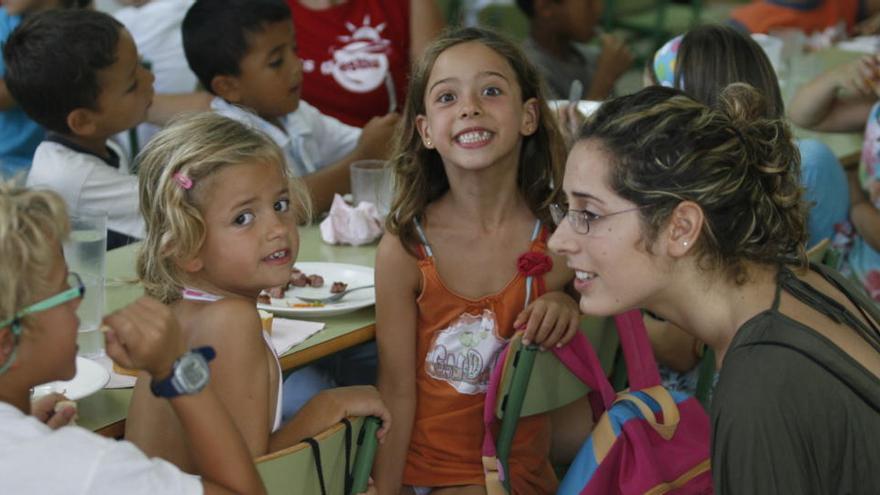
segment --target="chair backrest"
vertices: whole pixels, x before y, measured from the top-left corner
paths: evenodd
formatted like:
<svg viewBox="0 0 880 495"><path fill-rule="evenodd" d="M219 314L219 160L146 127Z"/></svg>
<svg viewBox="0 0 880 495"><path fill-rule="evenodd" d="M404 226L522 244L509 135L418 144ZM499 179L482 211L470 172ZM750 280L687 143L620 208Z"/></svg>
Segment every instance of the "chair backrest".
<svg viewBox="0 0 880 495"><path fill-rule="evenodd" d="M516 381L519 387L524 387L520 417L542 413L562 407L586 395L590 390L561 363L552 352L524 351L534 354L534 363L529 374L515 362L521 348L521 335L516 335L510 340L508 355L502 375L502 379L496 403L496 417L503 418L503 407L505 399L511 392L512 385ZM581 321L581 330L596 350L606 374L610 373L619 343L613 318L584 317Z"/></svg>
<svg viewBox="0 0 880 495"><path fill-rule="evenodd" d="M279 494L302 493L321 495L322 491L319 474L316 466L312 446L308 443L302 442L285 449L259 457L256 461L256 466L269 495ZM346 493L346 466L350 469L357 453L357 437L365 418L349 418L351 425L351 448L348 465L346 461L346 426L342 423L336 424L313 438L319 446L322 471L327 495L351 495Z"/></svg>

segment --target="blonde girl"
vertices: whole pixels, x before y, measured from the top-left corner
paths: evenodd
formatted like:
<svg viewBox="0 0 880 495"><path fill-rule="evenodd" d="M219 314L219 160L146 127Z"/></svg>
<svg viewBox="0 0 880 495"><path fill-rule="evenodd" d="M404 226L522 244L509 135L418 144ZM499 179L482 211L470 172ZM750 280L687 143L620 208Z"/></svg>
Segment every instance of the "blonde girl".
<svg viewBox="0 0 880 495"><path fill-rule="evenodd" d="M74 410L70 407L55 409L62 396L56 393L30 404L32 387L51 381L72 379L76 373L77 308L85 291L77 274L69 272L60 247L70 230L64 201L55 192L27 190L0 183L0 481L3 493L83 493L170 494L265 493L260 480L238 431L210 388L194 394L178 396L165 402L184 426L179 433L204 461L196 465L199 477L186 474L163 460L149 458L130 444L106 438L76 426L67 426ZM144 297L105 318L103 324L108 327L106 353L125 366L144 370L145 376L168 377L175 360L186 351L177 323L168 308L151 298Z"/></svg>
<svg viewBox="0 0 880 495"><path fill-rule="evenodd" d="M298 250L297 220L308 216L308 198L300 183L289 177L281 151L270 139L238 122L208 112L183 118L158 133L138 158L141 211L146 223L147 235L137 260L137 271L147 293L170 305L181 326L189 347L210 345L216 349L217 359L211 362L214 390L240 430L253 457L288 446L317 433L348 415L377 415L389 419L373 387L334 389L319 394L285 425L280 424L281 368L267 334L262 331L255 300L261 289L285 283ZM141 375L136 386L126 426L126 437L150 454L166 458L189 472L197 461L179 433L181 426L165 403L152 395L149 380Z"/></svg>
<svg viewBox="0 0 880 495"><path fill-rule="evenodd" d="M379 453L375 474L379 493L425 493L483 493L484 476L480 456L483 399L490 370L501 344L518 329L525 331L525 340L546 347L567 343L577 329L577 309L573 299L561 291L573 276L564 263L545 255L549 204L557 197L552 185L561 183L563 147L556 124L543 98L538 75L516 46L493 32L470 28L449 32L433 43L413 72L393 162L398 186L388 225L377 254L377 337L380 359L379 388L396 421ZM548 461L549 437L547 417L533 417L520 423L512 454L510 478L517 493L552 493L557 483Z"/></svg>

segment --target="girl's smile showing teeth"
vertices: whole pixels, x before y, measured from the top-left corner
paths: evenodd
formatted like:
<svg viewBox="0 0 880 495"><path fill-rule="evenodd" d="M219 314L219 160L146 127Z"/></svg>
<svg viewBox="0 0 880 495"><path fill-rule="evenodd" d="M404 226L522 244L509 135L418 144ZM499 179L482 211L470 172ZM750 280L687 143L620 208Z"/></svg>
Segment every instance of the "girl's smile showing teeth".
<svg viewBox="0 0 880 495"><path fill-rule="evenodd" d="M283 249L274 252L268 256L263 260L274 264L288 262L290 259L290 251L287 249Z"/></svg>
<svg viewBox="0 0 880 495"><path fill-rule="evenodd" d="M580 271L575 271L576 278L579 280L585 280L583 281L591 280L596 277L596 274L590 272Z"/></svg>
<svg viewBox="0 0 880 495"><path fill-rule="evenodd" d="M464 147L479 147L485 145L490 141L494 134L489 131L481 129L469 129L458 134L453 138L456 142Z"/></svg>

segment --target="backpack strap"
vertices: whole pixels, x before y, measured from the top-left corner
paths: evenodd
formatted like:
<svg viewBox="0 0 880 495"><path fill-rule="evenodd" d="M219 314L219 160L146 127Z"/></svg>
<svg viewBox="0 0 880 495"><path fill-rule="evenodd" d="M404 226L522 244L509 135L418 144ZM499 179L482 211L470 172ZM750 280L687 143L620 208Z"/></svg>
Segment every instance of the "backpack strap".
<svg viewBox="0 0 880 495"><path fill-rule="evenodd" d="M324 476L321 458L320 447L318 441L311 437L302 440L311 446L316 470L321 490L321 495L327 495L327 494Z"/></svg>
<svg viewBox="0 0 880 495"><path fill-rule="evenodd" d="M626 363L630 389L635 390L647 389L661 384L661 379L644 323L642 313L638 310L631 310L614 317Z"/></svg>

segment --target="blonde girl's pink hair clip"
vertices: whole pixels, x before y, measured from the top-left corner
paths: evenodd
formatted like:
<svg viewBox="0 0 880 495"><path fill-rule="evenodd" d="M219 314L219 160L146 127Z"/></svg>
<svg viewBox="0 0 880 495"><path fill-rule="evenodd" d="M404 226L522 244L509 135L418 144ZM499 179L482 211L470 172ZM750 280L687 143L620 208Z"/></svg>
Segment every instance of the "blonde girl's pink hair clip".
<svg viewBox="0 0 880 495"><path fill-rule="evenodd" d="M180 172L178 172L172 175L174 181L184 190L188 190L192 188L193 184L192 180L187 176Z"/></svg>

